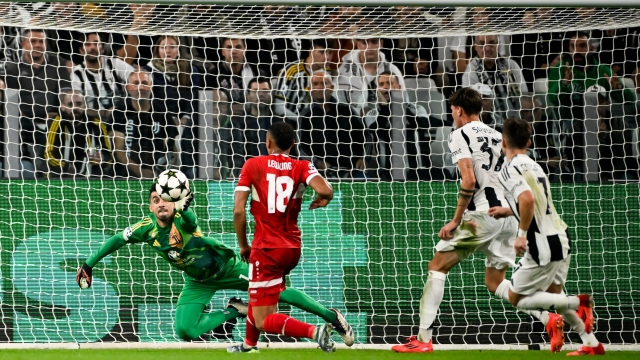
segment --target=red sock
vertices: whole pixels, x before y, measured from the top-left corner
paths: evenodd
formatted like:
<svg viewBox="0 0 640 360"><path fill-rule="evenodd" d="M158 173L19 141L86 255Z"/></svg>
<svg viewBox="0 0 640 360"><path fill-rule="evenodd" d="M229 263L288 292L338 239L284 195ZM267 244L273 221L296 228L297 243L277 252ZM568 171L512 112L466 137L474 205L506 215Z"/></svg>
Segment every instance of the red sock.
<svg viewBox="0 0 640 360"><path fill-rule="evenodd" d="M264 323L264 328L265 332L284 335L296 338L306 338L313 339L313 334L316 327L312 325L297 320L287 315L277 313L275 314L271 314L266 317Z"/></svg>
<svg viewBox="0 0 640 360"><path fill-rule="evenodd" d="M255 322L253 317L251 304L248 307L248 314L246 320L246 334L245 338L244 343L249 346L256 346L260 335L260 331L254 326Z"/></svg>

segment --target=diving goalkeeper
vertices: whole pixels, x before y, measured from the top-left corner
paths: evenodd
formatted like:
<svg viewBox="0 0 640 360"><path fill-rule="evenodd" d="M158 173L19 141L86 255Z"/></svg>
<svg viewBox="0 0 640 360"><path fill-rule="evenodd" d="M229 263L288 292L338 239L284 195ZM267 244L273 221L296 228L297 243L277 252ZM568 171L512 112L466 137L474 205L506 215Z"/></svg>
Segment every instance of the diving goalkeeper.
<svg viewBox="0 0 640 360"><path fill-rule="evenodd" d="M188 208L193 198L191 193L182 200L175 202L165 202L156 191L154 184L149 191L150 203L149 208L150 214L141 221L108 239L94 254L90 256L77 272L76 280L81 287L90 287L92 278L92 268L102 259L127 244L145 242L174 267L186 273L185 283L178 300L175 327L177 335L184 340L193 340L215 329L226 321L247 315L247 305L237 298L230 299L226 309L207 313L203 312L217 290L235 290L247 292L249 283L248 276L249 266L230 248L213 238L203 236L194 212ZM288 288L280 295L280 301L289 304L316 315L331 323L343 339L346 345L351 346L354 342L353 331L339 310L326 308L299 290Z"/></svg>

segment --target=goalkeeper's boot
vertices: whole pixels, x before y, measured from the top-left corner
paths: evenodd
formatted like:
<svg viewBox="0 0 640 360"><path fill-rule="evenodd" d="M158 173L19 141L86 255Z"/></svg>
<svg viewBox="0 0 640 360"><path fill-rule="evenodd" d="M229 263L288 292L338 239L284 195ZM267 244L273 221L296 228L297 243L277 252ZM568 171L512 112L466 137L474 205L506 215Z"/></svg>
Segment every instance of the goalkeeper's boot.
<svg viewBox="0 0 640 360"><path fill-rule="evenodd" d="M586 333L591 333L593 329L594 320L593 315L593 310L594 304L593 297L590 295L581 294L576 296L580 299L580 304L576 314L580 317L584 324Z"/></svg>
<svg viewBox="0 0 640 360"><path fill-rule="evenodd" d="M331 324L339 335L340 335L346 345L350 347L354 344L354 335L353 330L349 323L348 323L343 315L340 310L333 308L328 309L336 314L336 320Z"/></svg>
<svg viewBox="0 0 640 360"><path fill-rule="evenodd" d="M336 352L336 347L334 342L331 338L333 327L329 324L325 324L320 327L316 327L316 332L314 340L318 343L319 347L325 352Z"/></svg>
<svg viewBox="0 0 640 360"><path fill-rule="evenodd" d="M228 353L259 353L259 350L257 346L255 346L247 348L244 347L244 344L238 344L240 345L236 345L228 347L227 350Z"/></svg>
<svg viewBox="0 0 640 360"><path fill-rule="evenodd" d="M235 297L231 297L227 302L226 308L229 309L229 308L237 310L238 312L242 318L246 317L248 313L248 305L241 300L242 299Z"/></svg>
<svg viewBox="0 0 640 360"><path fill-rule="evenodd" d="M597 346L593 347L583 346L579 349L576 351L568 353L567 356L584 356L603 355L605 354L605 350L601 342Z"/></svg>
<svg viewBox="0 0 640 360"><path fill-rule="evenodd" d="M392 350L399 353L428 353L433 352L433 345L431 340L426 343L419 341L416 336L410 336L405 344L397 345L393 346Z"/></svg>
<svg viewBox="0 0 640 360"><path fill-rule="evenodd" d="M553 313L549 313L549 317L546 326L546 330L550 338L550 350L552 353L561 351L562 348L565 342L564 335L564 323L563 318L559 314Z"/></svg>

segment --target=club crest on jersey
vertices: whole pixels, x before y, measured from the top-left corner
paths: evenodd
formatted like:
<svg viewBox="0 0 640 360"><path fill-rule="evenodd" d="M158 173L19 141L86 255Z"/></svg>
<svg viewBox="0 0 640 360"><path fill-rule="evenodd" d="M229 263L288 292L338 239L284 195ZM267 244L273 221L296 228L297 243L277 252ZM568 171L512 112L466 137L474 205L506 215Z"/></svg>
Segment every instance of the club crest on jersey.
<svg viewBox="0 0 640 360"><path fill-rule="evenodd" d="M182 268L190 265L194 263L195 259L189 256L185 258L181 257L181 254L174 250L172 250L167 253L167 256L177 267Z"/></svg>
<svg viewBox="0 0 640 360"><path fill-rule="evenodd" d="M133 233L133 231L131 227L127 227L123 232L123 237L125 241L128 241L132 235Z"/></svg>
<svg viewBox="0 0 640 360"><path fill-rule="evenodd" d="M180 260L180 255L177 251L173 250L172 250L168 252L167 255L170 260L176 262Z"/></svg>
<svg viewBox="0 0 640 360"><path fill-rule="evenodd" d="M312 171L316 171L316 169L313 163L309 162L308 167L309 165L309 170Z"/></svg>
<svg viewBox="0 0 640 360"><path fill-rule="evenodd" d="M182 249L183 247L183 240L182 236L180 232L176 227L175 224L172 224L172 228L170 232L169 239L169 245L172 247Z"/></svg>

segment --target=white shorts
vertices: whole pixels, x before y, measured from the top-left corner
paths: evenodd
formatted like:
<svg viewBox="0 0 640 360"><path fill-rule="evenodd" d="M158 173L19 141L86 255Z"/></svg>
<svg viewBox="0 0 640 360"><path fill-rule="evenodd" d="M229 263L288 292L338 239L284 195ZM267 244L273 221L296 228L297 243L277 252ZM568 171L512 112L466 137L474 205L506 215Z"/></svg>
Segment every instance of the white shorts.
<svg viewBox="0 0 640 360"><path fill-rule="evenodd" d="M515 293L521 295L531 295L536 292L541 291L546 291L553 284L562 285L566 282L570 261L570 254L565 259L557 261L553 261L543 266L538 265L534 260L527 256L523 257L514 271L511 278L511 284L510 289Z"/></svg>
<svg viewBox="0 0 640 360"><path fill-rule="evenodd" d="M485 263L486 267L492 267L498 269L502 269L506 267L515 267L515 260L516 256L514 247L518 224L517 220L512 216L500 219L496 219L490 216L486 212L466 211L463 216L461 224L453 233L453 238L450 240L440 240L436 245L437 252L444 252L455 251L461 261L465 259L474 252L479 251L485 254L486 258ZM475 229L467 223L473 220L477 224Z"/></svg>

